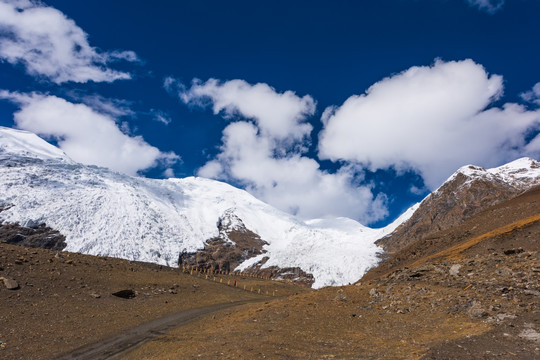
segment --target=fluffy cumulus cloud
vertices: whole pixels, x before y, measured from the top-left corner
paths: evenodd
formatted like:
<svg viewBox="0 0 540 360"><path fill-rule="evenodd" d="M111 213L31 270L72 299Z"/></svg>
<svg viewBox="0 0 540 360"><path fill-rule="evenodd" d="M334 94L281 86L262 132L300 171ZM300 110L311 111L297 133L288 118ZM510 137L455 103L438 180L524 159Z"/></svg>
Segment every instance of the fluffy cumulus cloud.
<svg viewBox="0 0 540 360"><path fill-rule="evenodd" d="M436 187L457 168L468 163L484 166L495 166L523 155L536 156L540 154L540 140L538 136L530 142L526 139L539 128L540 114L538 110L529 110L521 105L508 103L500 107L493 107L493 102L501 97L503 90L503 77L488 74L482 66L470 60L448 62L436 61L432 66L414 67L394 76L384 79L370 87L365 94L351 97L338 107L326 109L323 115L324 127L319 138L319 156L324 159L343 160L361 164L373 170L393 167L397 169L413 169L422 175L427 186L432 189Z"/></svg>
<svg viewBox="0 0 540 360"><path fill-rule="evenodd" d="M233 121L224 129L220 154L204 165L199 171L200 176L239 182L250 192L261 199L283 210L297 215L303 218L312 218L331 215L352 217L366 223L380 219L387 214L385 196L375 197L368 186L359 186L357 172L351 167L344 167L334 173L321 170L319 164L314 159L304 156L312 127L306 122L306 118L315 112L315 103L310 96L300 97L290 91L280 93L266 84L251 85L240 79L222 83L212 79L204 83L196 81L189 89L181 87L180 97L185 103L212 106L215 113L221 113ZM172 85L169 79L166 85Z"/></svg>
<svg viewBox="0 0 540 360"><path fill-rule="evenodd" d="M87 34L72 20L56 9L45 6L40 2L29 0L0 0L0 58L11 64L22 64L30 75L46 78L58 84L70 81L81 83L89 81L102 82L110 82L120 79L129 79L131 75L125 72L114 70L108 67L109 63L121 60L131 62L138 61L137 55L131 51L120 51L100 52L95 48L89 45Z"/></svg>
<svg viewBox="0 0 540 360"><path fill-rule="evenodd" d="M211 102L215 114L222 113L229 118L233 118L237 115L254 120L261 131L266 136L278 139L294 138L301 139L310 133L312 129L311 125L303 121L307 115L313 115L315 108L315 102L310 96L298 97L293 91L287 91L283 93L278 93L268 85L263 83L252 85L242 80L233 80L222 83L215 79L211 79L206 82L194 81L190 89L179 93L184 103L204 105L207 101Z"/></svg>
<svg viewBox="0 0 540 360"><path fill-rule="evenodd" d="M146 143L141 136L128 136L119 129L113 117L108 114L97 111L85 104L74 104L56 96L37 94L23 94L4 91L0 91L0 98L10 100L20 106L20 110L14 114L14 119L18 128L30 131L44 137L56 140L60 148L74 160L85 164L102 166L131 175L136 175L138 171L154 167L158 165L169 166L180 159L175 153L163 153L157 148Z"/></svg>
<svg viewBox="0 0 540 360"><path fill-rule="evenodd" d="M466 0L466 1L470 6L477 7L477 8L490 14L493 14L498 11L501 10L504 5L505 1L506 0Z"/></svg>

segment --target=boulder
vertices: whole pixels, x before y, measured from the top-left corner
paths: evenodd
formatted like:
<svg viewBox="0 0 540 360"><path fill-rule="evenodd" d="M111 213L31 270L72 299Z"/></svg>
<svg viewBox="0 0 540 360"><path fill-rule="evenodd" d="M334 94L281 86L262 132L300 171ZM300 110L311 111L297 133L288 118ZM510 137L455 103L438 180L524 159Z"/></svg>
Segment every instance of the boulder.
<svg viewBox="0 0 540 360"><path fill-rule="evenodd" d="M114 296L126 299L131 299L135 297L136 295L136 294L133 290L129 289L125 289L111 294Z"/></svg>

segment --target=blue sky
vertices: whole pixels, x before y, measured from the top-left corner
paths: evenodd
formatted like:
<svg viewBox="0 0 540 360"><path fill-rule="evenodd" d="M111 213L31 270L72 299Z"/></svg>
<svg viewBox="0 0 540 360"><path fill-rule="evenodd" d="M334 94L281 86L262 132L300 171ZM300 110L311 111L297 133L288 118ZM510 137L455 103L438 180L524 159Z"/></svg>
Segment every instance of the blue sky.
<svg viewBox="0 0 540 360"><path fill-rule="evenodd" d="M487 167L497 166L520 156L539 157L540 47L540 0L391 0L369 1L151 1L60 1L0 0L0 125L30 130L56 144L76 160L142 176L159 177L202 175L243 187L266 202L304 218L327 216L348 216L373 226L383 226L443 182L459 166L471 163Z"/></svg>

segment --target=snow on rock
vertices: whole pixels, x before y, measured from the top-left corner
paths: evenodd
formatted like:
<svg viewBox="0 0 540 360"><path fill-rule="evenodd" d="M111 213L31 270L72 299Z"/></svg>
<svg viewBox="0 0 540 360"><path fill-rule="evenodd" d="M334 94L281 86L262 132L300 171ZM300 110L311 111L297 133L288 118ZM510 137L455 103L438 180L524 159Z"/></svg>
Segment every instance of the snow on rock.
<svg viewBox="0 0 540 360"><path fill-rule="evenodd" d="M508 183L511 183L516 186L524 186L521 184L526 184L527 186L531 183L540 183L540 162L530 158L524 157L511 162L496 168L488 169L487 172L499 177Z"/></svg>
<svg viewBox="0 0 540 360"><path fill-rule="evenodd" d="M265 256L270 257L264 266L298 267L315 277L314 287L352 283L378 262L378 253L382 250L373 243L384 230L368 228L353 220L345 218L303 221L263 203L244 191L218 181L193 177L163 180L133 177L95 166L87 166L73 162L60 150L31 133L0 127L0 204L10 204L0 214L0 222L34 226L44 223L66 236L66 251L105 256L176 266L180 252L193 252L204 247L206 240L219 235L219 221L232 228L244 226L267 242ZM261 257L248 260L239 267L244 268L259 261Z"/></svg>
<svg viewBox="0 0 540 360"><path fill-rule="evenodd" d="M499 182L520 189L526 189L536 185L540 185L540 162L528 157L524 157L498 167L489 169L473 165L467 165L460 168L445 181L435 192L442 188L446 184L454 180L460 174L467 176L470 179L463 185L470 185L476 179L483 178L493 182Z"/></svg>

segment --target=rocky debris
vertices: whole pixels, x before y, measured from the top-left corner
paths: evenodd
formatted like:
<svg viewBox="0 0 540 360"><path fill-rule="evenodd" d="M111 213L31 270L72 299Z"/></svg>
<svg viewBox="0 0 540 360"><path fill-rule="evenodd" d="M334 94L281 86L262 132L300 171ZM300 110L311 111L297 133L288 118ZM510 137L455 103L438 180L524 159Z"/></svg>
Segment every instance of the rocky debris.
<svg viewBox="0 0 540 360"><path fill-rule="evenodd" d="M522 248L517 248L519 249L512 249L504 250L504 254L507 255L513 255L521 253L524 251Z"/></svg>
<svg viewBox="0 0 540 360"><path fill-rule="evenodd" d="M467 310L467 314L472 318L484 318L488 316L488 314L478 301L473 301L473 303L471 307Z"/></svg>
<svg viewBox="0 0 540 360"><path fill-rule="evenodd" d="M333 301L340 301L344 302L348 301L348 297L345 295L343 289L339 289L337 292L338 294L334 299L333 297Z"/></svg>
<svg viewBox="0 0 540 360"><path fill-rule="evenodd" d="M0 224L0 242L16 245L19 245L36 248L41 248L62 251L67 245L65 242L65 237L57 231L50 228L43 224L32 227L26 227L16 224Z"/></svg>
<svg viewBox="0 0 540 360"><path fill-rule="evenodd" d="M245 270L244 273L257 275L279 281L283 281L305 287L311 287L314 282L313 275L308 273L297 267L292 267L280 268L276 266L264 267L264 265L269 258L264 257L260 262Z"/></svg>
<svg viewBox="0 0 540 360"><path fill-rule="evenodd" d="M101 295L95 292L93 292L89 294L91 297L96 298L96 299L101 298Z"/></svg>
<svg viewBox="0 0 540 360"><path fill-rule="evenodd" d="M501 324L522 317L526 314L540 311L540 278L536 271L540 266L540 243L536 240L540 235L540 222L536 222L500 236L489 238L470 249L464 248L459 255L450 252L451 257L433 257L420 264L395 269L385 275L362 280L362 284L368 282L368 293L372 300L370 304L388 312L402 313L407 311L414 312L419 307L425 307L427 302L432 302L432 308L446 308L449 314L463 314L473 319L494 324ZM503 249L510 249L521 249L508 256ZM519 244L523 246L509 248L509 244Z"/></svg>
<svg viewBox="0 0 540 360"><path fill-rule="evenodd" d="M18 282L16 280L8 278L1 278L3 281L4 286L9 290L16 290L20 288L20 286Z"/></svg>
<svg viewBox="0 0 540 360"><path fill-rule="evenodd" d="M124 289L126 290L121 290L117 292L112 293L112 295L118 297L126 299L131 299L136 297L136 292L130 289Z"/></svg>

